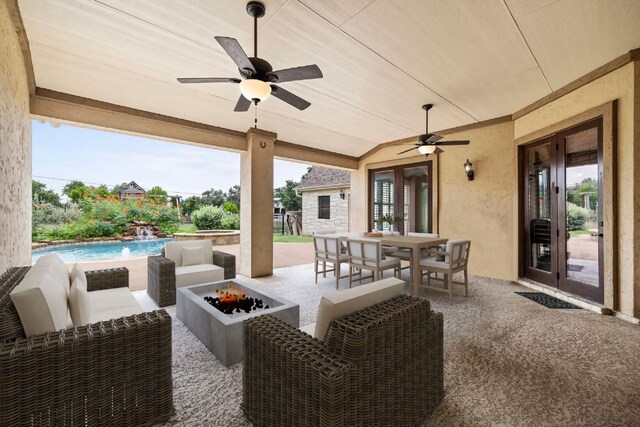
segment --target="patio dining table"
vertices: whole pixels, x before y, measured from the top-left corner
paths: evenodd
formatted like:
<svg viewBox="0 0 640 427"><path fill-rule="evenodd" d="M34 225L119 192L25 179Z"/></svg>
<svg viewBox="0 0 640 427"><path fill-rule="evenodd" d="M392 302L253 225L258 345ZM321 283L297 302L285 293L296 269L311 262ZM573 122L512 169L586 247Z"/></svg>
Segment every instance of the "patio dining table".
<svg viewBox="0 0 640 427"><path fill-rule="evenodd" d="M380 241L382 245L408 249L411 251L411 258L410 262L411 270L411 274L412 296L418 297L419 287L421 281L420 258L421 250L427 248L447 243L448 239L444 238L434 238L418 236L408 236L400 235L396 236L388 235L380 237L352 237L345 233L338 233L334 234L329 234L324 236L331 237L336 237L343 241L349 238L359 239L368 239Z"/></svg>

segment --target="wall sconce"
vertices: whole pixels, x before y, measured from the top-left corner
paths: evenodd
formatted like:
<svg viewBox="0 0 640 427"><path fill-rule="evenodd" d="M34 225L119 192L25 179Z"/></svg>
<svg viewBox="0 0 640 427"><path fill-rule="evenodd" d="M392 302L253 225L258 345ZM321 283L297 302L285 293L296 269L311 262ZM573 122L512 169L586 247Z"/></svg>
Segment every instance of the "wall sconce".
<svg viewBox="0 0 640 427"><path fill-rule="evenodd" d="M472 168L472 163L467 159L463 166L466 174L469 181L473 181L474 179L474 172Z"/></svg>
<svg viewBox="0 0 640 427"><path fill-rule="evenodd" d="M343 189L340 189L339 196L340 194L340 199L344 200L345 198L345 194Z"/></svg>

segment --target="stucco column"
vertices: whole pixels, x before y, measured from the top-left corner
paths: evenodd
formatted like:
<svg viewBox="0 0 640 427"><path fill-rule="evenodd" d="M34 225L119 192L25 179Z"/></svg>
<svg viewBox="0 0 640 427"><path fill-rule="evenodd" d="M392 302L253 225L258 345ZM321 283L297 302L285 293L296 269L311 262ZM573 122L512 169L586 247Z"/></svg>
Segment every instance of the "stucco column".
<svg viewBox="0 0 640 427"><path fill-rule="evenodd" d="M241 154L241 207L240 212L241 220L240 227L241 231L240 244L240 273L249 277L259 277L273 274L273 182L274 144L277 134L253 128L247 132L247 151Z"/></svg>

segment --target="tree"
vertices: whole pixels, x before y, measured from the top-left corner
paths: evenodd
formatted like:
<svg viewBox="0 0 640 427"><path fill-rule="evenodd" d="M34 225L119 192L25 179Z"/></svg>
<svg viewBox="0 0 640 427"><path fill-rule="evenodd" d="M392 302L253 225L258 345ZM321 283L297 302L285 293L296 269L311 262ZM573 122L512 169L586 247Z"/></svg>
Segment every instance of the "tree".
<svg viewBox="0 0 640 427"><path fill-rule="evenodd" d="M110 193L113 195L119 195L122 189L128 185L128 183L124 182L123 183L115 185L111 190Z"/></svg>
<svg viewBox="0 0 640 427"><path fill-rule="evenodd" d="M191 214L202 206L201 198L196 196L192 196L184 200L181 205L181 209L183 214L186 215L191 215Z"/></svg>
<svg viewBox="0 0 640 427"><path fill-rule="evenodd" d="M295 188L299 183L292 180L287 180L285 186L274 189L274 198L280 198L282 204L286 211L297 211L301 210L302 206L302 198L296 193Z"/></svg>
<svg viewBox="0 0 640 427"><path fill-rule="evenodd" d="M240 207L240 187L239 185L235 185L229 189L226 200L228 202L234 203L239 209Z"/></svg>
<svg viewBox="0 0 640 427"><path fill-rule="evenodd" d="M145 193L148 195L160 196L164 196L166 197L168 193L167 192L166 190L159 186L154 186Z"/></svg>
<svg viewBox="0 0 640 427"><path fill-rule="evenodd" d="M212 189L206 191L202 193L202 197L201 199L202 205L221 206L226 200L226 194L221 190L216 190Z"/></svg>
<svg viewBox="0 0 640 427"><path fill-rule="evenodd" d="M49 203L50 204L61 208L60 196L51 189L47 189L46 185L37 181L32 180L32 199L34 203L39 204Z"/></svg>
<svg viewBox="0 0 640 427"><path fill-rule="evenodd" d="M62 193L66 195L72 202L77 203L81 201L83 197L85 192L89 189L86 184L81 181L77 180L73 180L67 184L63 188Z"/></svg>

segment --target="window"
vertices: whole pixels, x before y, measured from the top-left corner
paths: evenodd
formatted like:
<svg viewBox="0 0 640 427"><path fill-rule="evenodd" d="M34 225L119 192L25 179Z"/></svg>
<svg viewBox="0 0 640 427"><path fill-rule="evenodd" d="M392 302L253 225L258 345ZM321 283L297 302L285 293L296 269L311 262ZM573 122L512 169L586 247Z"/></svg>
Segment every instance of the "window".
<svg viewBox="0 0 640 427"><path fill-rule="evenodd" d="M330 219L330 196L318 196L318 219Z"/></svg>

